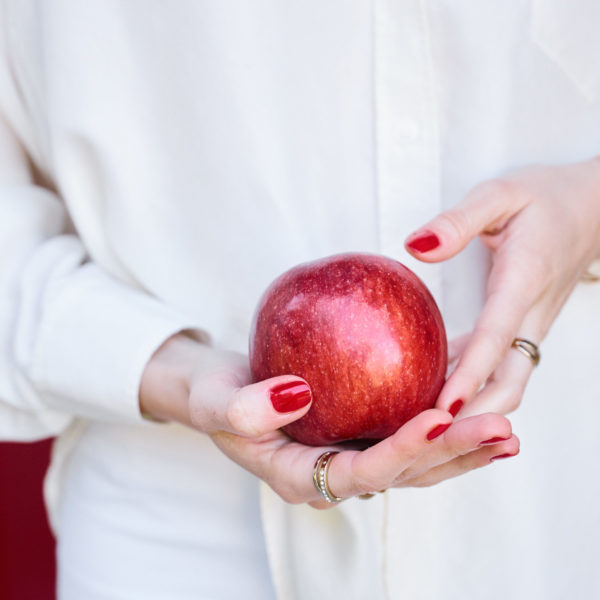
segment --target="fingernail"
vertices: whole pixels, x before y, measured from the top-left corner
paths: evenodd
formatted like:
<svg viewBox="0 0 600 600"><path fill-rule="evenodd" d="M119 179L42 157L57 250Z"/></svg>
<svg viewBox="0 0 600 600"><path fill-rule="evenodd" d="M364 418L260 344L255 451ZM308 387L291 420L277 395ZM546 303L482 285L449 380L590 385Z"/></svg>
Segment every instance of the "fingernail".
<svg viewBox="0 0 600 600"><path fill-rule="evenodd" d="M406 244L409 248L420 253L424 253L436 248L440 245L440 241L438 237L435 233L428 231L424 231L416 237Z"/></svg>
<svg viewBox="0 0 600 600"><path fill-rule="evenodd" d="M451 423L446 423L448 424L442 424L438 425L431 430L427 435L426 437L427 441L431 441L433 440L442 434L450 427Z"/></svg>
<svg viewBox="0 0 600 600"><path fill-rule="evenodd" d="M480 442L479 446L484 445L486 445L498 443L502 441L505 441L511 438L509 437L501 437L497 436L499 437L494 437L484 441Z"/></svg>
<svg viewBox="0 0 600 600"><path fill-rule="evenodd" d="M447 411L454 417L455 417L461 409L464 404L463 400L460 399L455 401L454 402Z"/></svg>
<svg viewBox="0 0 600 600"><path fill-rule="evenodd" d="M309 404L311 400L311 392L309 387L305 382L296 380L275 386L270 391L270 398L273 406L276 411L282 413L286 413L293 412L302 408Z"/></svg>
<svg viewBox="0 0 600 600"><path fill-rule="evenodd" d="M503 453L505 454L498 455L494 457L493 456L490 460L490 462L496 461L495 460L508 458L516 455L517 454Z"/></svg>

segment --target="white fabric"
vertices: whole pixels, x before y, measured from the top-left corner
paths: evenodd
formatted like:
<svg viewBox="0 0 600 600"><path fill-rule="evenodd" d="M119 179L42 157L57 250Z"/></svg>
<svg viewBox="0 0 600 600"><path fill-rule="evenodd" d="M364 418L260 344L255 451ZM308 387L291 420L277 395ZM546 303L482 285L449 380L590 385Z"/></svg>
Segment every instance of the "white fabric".
<svg viewBox="0 0 600 600"><path fill-rule="evenodd" d="M76 449L60 472L62 493L55 515L55 525L58 531L59 597L66 600L134 599L147 598L151 600L182 599L188 600L243 597L270 600L273 595L264 545L262 541L259 503L251 500L257 493L256 482L230 461L222 461L210 441L178 426L91 425L71 433L78 438Z"/></svg>
<svg viewBox="0 0 600 600"><path fill-rule="evenodd" d="M478 242L444 265L419 265L401 247L406 234L461 198L476 183L524 164L573 162L597 154L600 141L598 6L595 0L517 0L513 2L454 0L290 1L2 0L0 18L0 108L3 116L0 143L0 436L27 439L61 432L46 490L59 541L61 598L268 598L263 539L257 526L258 483L221 456L204 437L170 426L163 428L140 422L136 392L143 366L161 341L184 327L207 332L215 346L245 351L252 311L265 286L280 272L299 262L341 251L375 251L403 260L423 278L439 302L451 337L469 330L481 305L488 259ZM600 384L594 362L600 353L599 287L578 288L543 346L543 359L514 422L524 448L520 457L430 489L397 491L367 503L349 502L327 513L283 505L266 487L262 492L262 512L273 581L281 599L312 599L324 593L350 598L559 598L600 596L600 581L593 560L600 523L596 461L600 448L596 427ZM222 551L232 557L230 564L212 560L208 549L226 522Z"/></svg>

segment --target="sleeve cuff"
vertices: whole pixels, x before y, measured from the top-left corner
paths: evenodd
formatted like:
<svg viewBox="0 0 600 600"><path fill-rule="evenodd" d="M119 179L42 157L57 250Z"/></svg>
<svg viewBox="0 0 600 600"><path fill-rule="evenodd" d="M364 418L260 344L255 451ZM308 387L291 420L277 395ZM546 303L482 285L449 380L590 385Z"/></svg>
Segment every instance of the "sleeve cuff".
<svg viewBox="0 0 600 600"><path fill-rule="evenodd" d="M33 385L43 398L48 408L81 417L99 420L138 423L144 421L140 413L138 396L140 381L145 367L153 354L168 337L182 330L195 329L199 338L208 338L194 322L147 295L113 280L94 265L86 265L65 285L56 287L47 299L40 329L35 344L29 373Z"/></svg>

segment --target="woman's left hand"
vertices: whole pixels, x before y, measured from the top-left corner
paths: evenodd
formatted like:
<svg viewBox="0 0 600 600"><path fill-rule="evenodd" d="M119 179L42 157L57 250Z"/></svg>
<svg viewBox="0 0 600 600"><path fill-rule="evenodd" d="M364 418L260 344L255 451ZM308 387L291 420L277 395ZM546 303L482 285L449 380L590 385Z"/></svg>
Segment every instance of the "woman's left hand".
<svg viewBox="0 0 600 600"><path fill-rule="evenodd" d="M487 285L487 299L472 333L454 344L459 353L458 364L446 383L437 402L437 407L455 413L460 409L460 417L487 412L507 413L517 408L534 365L527 357L510 348L514 339L520 336L539 345L567 299L590 265L600 254L600 157L588 161L564 166L535 166L524 168L497 179L478 185L456 207L441 214L407 239L406 248L418 259L427 262L439 262L456 255L476 236L492 251L493 263Z"/></svg>

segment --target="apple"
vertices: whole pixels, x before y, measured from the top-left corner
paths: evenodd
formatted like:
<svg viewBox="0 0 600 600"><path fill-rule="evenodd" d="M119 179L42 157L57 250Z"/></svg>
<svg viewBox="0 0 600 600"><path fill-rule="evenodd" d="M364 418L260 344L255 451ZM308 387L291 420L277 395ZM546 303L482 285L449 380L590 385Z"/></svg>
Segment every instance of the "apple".
<svg viewBox="0 0 600 600"><path fill-rule="evenodd" d="M307 415L283 428L287 434L301 443L320 446L351 440L379 440L390 436L402 425L420 412L433 406L444 382L447 364L447 345L444 324L434 299L422 281L404 265L387 257L369 254L353 253L332 256L296 266L276 279L265 292L256 310L250 335L249 358L253 380L258 381L279 375L292 374L304 378L312 389L313 403Z"/></svg>

